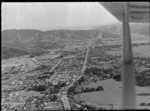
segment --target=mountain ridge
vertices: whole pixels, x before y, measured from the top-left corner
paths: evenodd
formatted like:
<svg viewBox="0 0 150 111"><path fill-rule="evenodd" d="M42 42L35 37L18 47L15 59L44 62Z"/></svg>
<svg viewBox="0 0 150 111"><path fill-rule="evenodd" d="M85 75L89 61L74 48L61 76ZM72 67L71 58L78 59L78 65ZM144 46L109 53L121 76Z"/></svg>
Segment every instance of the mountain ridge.
<svg viewBox="0 0 150 111"><path fill-rule="evenodd" d="M12 52L12 54L16 55L16 52L21 53L17 55L22 55L22 53L20 50L31 54L31 53L35 53L43 51L47 49L54 49L61 48L65 47L65 43L68 41L72 41L81 40L81 41L95 37L96 37L99 35L99 31L83 30L56 30L44 31L36 30L22 29L18 30L17 29L13 29L9 30L6 30L2 31L2 47L6 47L8 48L3 48L3 52L2 50L3 56L7 55L5 56L11 57L11 54L9 53L3 53L5 52ZM13 52L14 50L14 54ZM10 48L10 51L9 50Z"/></svg>
<svg viewBox="0 0 150 111"><path fill-rule="evenodd" d="M117 38L121 37L115 33L117 33L119 32L120 34L122 25L121 23L113 23L115 24L106 25L98 27L98 26L91 28L93 29L83 30L68 30L70 29L62 30L63 29L57 30L50 30L44 31L33 29L17 29L3 30L2 33L2 45L3 49L2 54L7 57L7 54L3 52L13 52L14 50L14 55L21 55L26 53L28 54L40 52L46 49L53 49L62 48L66 46L67 41L74 41L79 40L83 41L88 39L95 38L98 36L99 36L100 32L103 33L103 38L112 38L110 37ZM131 29L131 33L135 33L149 36L149 24L130 24ZM10 53L7 53L10 55L8 57L12 57ZM18 54L15 53L18 52Z"/></svg>
<svg viewBox="0 0 150 111"><path fill-rule="evenodd" d="M132 33L141 34L142 35L146 35L150 36L150 23L130 23L131 34ZM107 32L114 33L118 33L119 32L120 33L122 29L122 23L116 23L114 24L108 25L96 27L92 28L92 30L106 31Z"/></svg>

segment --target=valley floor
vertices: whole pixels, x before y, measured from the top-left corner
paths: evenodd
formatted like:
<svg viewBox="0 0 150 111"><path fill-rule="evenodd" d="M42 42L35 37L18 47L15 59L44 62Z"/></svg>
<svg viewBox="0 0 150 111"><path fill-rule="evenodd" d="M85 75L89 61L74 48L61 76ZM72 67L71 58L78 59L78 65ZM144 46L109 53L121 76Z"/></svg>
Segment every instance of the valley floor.
<svg viewBox="0 0 150 111"><path fill-rule="evenodd" d="M85 46L76 45L72 43L73 47L66 47L62 50L52 50L48 53L33 57L25 56L10 59L2 61L2 110L15 110L19 111L24 110L47 110L82 110L90 109L94 110L107 109L121 109L121 96L122 91L121 76L122 72L121 57L120 53L122 49L120 45L110 45L108 46L104 44L98 45L97 41L90 39ZM150 58L147 57L148 48L145 44L140 46L134 47L135 54L136 56L138 52L138 57L134 57L135 61L136 68L140 72L137 72L136 81L137 107L137 108L148 109L150 108L150 76L149 72L150 62ZM146 51L141 50L145 49Z"/></svg>

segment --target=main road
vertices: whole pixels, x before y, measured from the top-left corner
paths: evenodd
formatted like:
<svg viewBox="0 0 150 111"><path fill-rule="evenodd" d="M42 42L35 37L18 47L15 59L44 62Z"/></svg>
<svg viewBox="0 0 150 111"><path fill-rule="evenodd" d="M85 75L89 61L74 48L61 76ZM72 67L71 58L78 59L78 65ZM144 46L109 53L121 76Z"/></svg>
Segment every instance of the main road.
<svg viewBox="0 0 150 111"><path fill-rule="evenodd" d="M87 61L89 53L90 48L92 43L92 39L87 47L87 50L84 61L81 73L81 76L80 76L71 84L64 90L66 91L61 92L62 96L61 100L62 100L64 107L65 110L71 110L71 108L70 104L68 100L68 96L67 93L70 87L72 87L76 81L77 81L82 77L87 66Z"/></svg>

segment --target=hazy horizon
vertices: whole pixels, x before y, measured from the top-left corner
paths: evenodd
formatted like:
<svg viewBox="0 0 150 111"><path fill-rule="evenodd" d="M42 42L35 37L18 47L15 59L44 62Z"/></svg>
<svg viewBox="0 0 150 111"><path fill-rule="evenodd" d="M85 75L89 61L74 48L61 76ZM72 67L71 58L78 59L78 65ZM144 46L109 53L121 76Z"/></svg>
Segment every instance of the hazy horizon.
<svg viewBox="0 0 150 111"><path fill-rule="evenodd" d="M2 20L2 30L17 29L29 29L44 30L42 31L48 30L67 29L74 29L78 30L79 29L83 30L85 29L89 29L96 26L113 24L118 22L116 18L111 15L100 3L96 2L61 2L52 2L24 3L14 3L8 2L10 3L2 3L2 16L1 14Z"/></svg>

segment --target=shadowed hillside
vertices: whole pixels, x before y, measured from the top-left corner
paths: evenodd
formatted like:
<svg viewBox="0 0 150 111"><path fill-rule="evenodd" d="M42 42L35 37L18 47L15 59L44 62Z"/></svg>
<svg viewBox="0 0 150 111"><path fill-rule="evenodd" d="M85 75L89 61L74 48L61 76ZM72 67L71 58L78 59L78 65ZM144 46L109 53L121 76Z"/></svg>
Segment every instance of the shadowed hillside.
<svg viewBox="0 0 150 111"><path fill-rule="evenodd" d="M30 53L30 54L35 53L39 53L47 49L53 49L62 48L66 46L67 41L74 41L79 40L83 41L89 39L97 37L99 35L99 31L93 30L55 30L49 31L31 30L27 29L29 30L24 29L18 30L13 29L11 30L6 30L2 31L2 47L5 47L2 52L3 56L2 58L6 57L7 58L11 57L11 54L8 52L12 52L12 57L13 57ZM20 52L18 51L22 51L23 52ZM16 53L18 52L18 54Z"/></svg>
<svg viewBox="0 0 150 111"><path fill-rule="evenodd" d="M2 47L1 50L2 54L1 55L1 59L7 59L11 57L15 57L24 55L28 55L30 53L20 50L21 49L10 48L6 47Z"/></svg>

